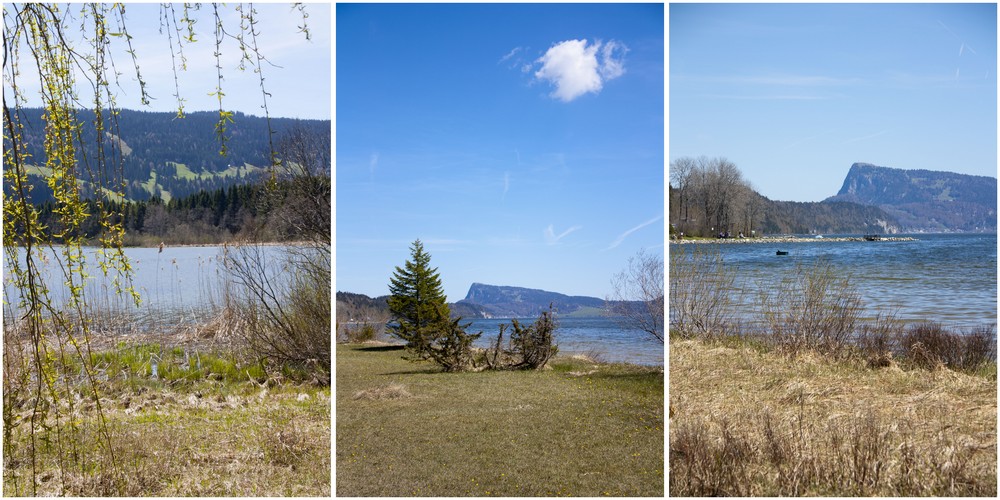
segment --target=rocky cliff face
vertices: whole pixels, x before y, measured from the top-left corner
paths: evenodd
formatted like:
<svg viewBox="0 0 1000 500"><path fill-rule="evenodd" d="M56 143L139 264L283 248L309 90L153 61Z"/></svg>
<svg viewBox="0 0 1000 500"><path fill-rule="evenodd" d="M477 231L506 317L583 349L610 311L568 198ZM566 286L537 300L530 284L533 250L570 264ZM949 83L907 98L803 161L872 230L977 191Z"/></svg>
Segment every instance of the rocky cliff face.
<svg viewBox="0 0 1000 500"><path fill-rule="evenodd" d="M579 311L584 308L602 308L604 300L592 297L572 296L541 290L507 286L499 286L473 283L465 299L456 304L473 304L479 307L489 316L500 317L531 318L548 309L550 303L560 314L567 314Z"/></svg>
<svg viewBox="0 0 1000 500"><path fill-rule="evenodd" d="M854 163L851 168L838 194L824 201L844 201L880 207L898 220L904 231L979 232L995 232L997 228L997 179L992 177L967 175L958 173L923 170L907 170L877 166L865 163Z"/></svg>

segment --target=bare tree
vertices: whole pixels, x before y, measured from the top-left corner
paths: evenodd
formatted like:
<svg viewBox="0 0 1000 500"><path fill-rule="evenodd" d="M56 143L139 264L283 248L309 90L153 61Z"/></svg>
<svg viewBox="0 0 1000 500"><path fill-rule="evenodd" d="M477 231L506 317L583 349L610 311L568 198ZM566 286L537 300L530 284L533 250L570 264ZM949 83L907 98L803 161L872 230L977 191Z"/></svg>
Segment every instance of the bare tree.
<svg viewBox="0 0 1000 500"><path fill-rule="evenodd" d="M605 314L616 319L622 327L644 331L663 343L664 339L664 262L662 256L655 254L648 254L641 249L635 256L629 258L627 267L612 278L613 293L605 299Z"/></svg>
<svg viewBox="0 0 1000 500"><path fill-rule="evenodd" d="M677 203L675 219L681 231L685 231L690 218L692 175L696 167L696 163L693 158L683 157L676 160L670 164L670 175L672 184L677 193Z"/></svg>
<svg viewBox="0 0 1000 500"><path fill-rule="evenodd" d="M276 231L283 237L293 240L280 259L271 258L269 254L277 250L263 247L252 234L250 240L226 249L225 256L227 269L237 287L230 293L235 300L231 305L241 311L247 324L243 334L252 352L280 363L289 362L315 367L320 381L327 382L325 377L331 371L331 218L330 142L328 134L311 134L299 128L294 128L278 142L277 154L280 158L269 194L264 201L273 209L263 231Z"/></svg>
<svg viewBox="0 0 1000 500"><path fill-rule="evenodd" d="M671 209L671 223L687 233L705 235L732 232L752 227L754 218L760 216L760 203L748 208L747 203L753 203L757 196L736 165L724 158L710 158L702 156L695 159L685 157L676 159L671 165L671 176L676 192L672 198L677 200L679 206L677 210Z"/></svg>

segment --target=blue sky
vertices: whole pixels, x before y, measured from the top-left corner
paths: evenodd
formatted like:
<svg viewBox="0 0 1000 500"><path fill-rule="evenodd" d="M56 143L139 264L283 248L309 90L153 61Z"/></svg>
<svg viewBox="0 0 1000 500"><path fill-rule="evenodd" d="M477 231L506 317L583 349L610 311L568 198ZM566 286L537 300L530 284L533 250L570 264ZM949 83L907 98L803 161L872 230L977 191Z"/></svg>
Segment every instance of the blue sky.
<svg viewBox="0 0 1000 500"><path fill-rule="evenodd" d="M563 293L602 297L609 292L610 280L640 248L662 253L664 238L664 6L655 4L623 5L463 5L341 4L336 9L336 289L375 296L387 294L391 272L410 258L410 242L421 238L439 271L450 302L461 300L473 282L539 288Z"/></svg>
<svg viewBox="0 0 1000 500"><path fill-rule="evenodd" d="M778 200L819 201L837 193L852 163L861 161L895 168L941 170L997 177L997 101L996 4L756 4L674 4L669 7L669 160L687 156L725 157L736 164L762 195Z"/></svg>
<svg viewBox="0 0 1000 500"><path fill-rule="evenodd" d="M265 88L270 94L268 105L271 116L318 119L331 119L331 71L332 9L329 4L307 4L306 9L311 41L299 29L303 22L302 14L289 4L259 4L253 4L257 12L258 46L272 64L264 66ZM165 32L160 32L160 4L127 3L125 20L137 57L140 70L153 99L149 106L142 106L134 69L123 38L111 38L115 63L121 74L121 88L117 89L118 105L124 108L176 112L177 104L169 41ZM217 97L211 95L217 84L213 15L210 4L203 4L199 11L191 11L195 21L196 43L184 45L183 52L187 60L187 69L178 73L178 84L186 112L219 110ZM251 67L242 72L238 68L241 56L234 41L228 38L222 45L224 108L263 117L261 88L258 76ZM233 3L219 8L220 16L228 32L234 36L239 33L240 19ZM29 100L26 106L41 106L37 82L23 76L21 83ZM76 19L70 26L79 26L81 5L77 4L64 9ZM26 50L22 70L23 75L34 74ZM78 76L81 92L90 85L82 76ZM177 20L181 19L183 13L178 3L175 7ZM82 93L79 98L86 105L93 100ZM79 40L79 31L74 31L69 34ZM112 20L112 31L118 25ZM5 82L5 94L9 88Z"/></svg>

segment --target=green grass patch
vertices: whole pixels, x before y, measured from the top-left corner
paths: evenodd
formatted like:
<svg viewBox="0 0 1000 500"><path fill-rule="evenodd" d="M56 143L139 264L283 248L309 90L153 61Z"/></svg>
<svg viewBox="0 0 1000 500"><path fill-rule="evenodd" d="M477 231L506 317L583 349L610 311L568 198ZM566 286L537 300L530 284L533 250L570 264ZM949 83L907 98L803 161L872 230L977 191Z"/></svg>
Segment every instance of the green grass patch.
<svg viewBox="0 0 1000 500"><path fill-rule="evenodd" d="M210 172L195 172L185 164L173 162L167 162L168 165L173 165L176 169L176 177L188 180L208 180L218 178L231 178L244 177L257 172L265 170L264 168L245 163L241 165L234 165L230 166L226 169L216 173Z"/></svg>
<svg viewBox="0 0 1000 500"><path fill-rule="evenodd" d="M179 347L165 349L159 344L131 344L119 343L114 349L98 352L91 355L91 363L95 372L102 374L107 378L119 380L134 385L156 386L160 382L170 385L196 382L207 379L232 383L246 382L251 380L258 383L264 382L268 376L263 366L258 363L240 363L234 356ZM305 378L298 369L282 367L283 375L292 380L301 380ZM69 370L79 370L79 365L75 364ZM153 371L154 365L157 367L155 377ZM65 363L72 364L71 358Z"/></svg>
<svg viewBox="0 0 1000 500"><path fill-rule="evenodd" d="M402 360L402 350L389 346L337 345L337 494L344 496L606 496L663 496L664 488L663 370L657 368L593 363L574 358L556 358L550 370L464 373L442 373L435 364Z"/></svg>
<svg viewBox="0 0 1000 500"><path fill-rule="evenodd" d="M187 180L195 180L200 178L204 178L204 174L198 174L192 171L186 164L173 162L165 162L169 165L173 165L176 170L176 177Z"/></svg>

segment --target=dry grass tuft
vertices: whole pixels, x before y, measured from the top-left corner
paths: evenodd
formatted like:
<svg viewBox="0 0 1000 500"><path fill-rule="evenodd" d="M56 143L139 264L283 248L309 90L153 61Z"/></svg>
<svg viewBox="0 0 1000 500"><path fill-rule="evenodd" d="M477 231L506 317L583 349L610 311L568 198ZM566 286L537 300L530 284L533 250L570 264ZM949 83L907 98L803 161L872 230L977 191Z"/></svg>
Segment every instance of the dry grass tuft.
<svg viewBox="0 0 1000 500"><path fill-rule="evenodd" d="M997 492L996 379L968 374L941 367L934 371L901 369L889 356L868 360L832 360L821 356L789 357L748 349L720 348L697 341L671 341L671 366L670 495L675 496L995 496ZM890 369L871 370L872 364Z"/></svg>
<svg viewBox="0 0 1000 500"><path fill-rule="evenodd" d="M387 400L408 398L413 396L402 384L395 383L388 384L369 389L359 391L355 393L353 399L357 400L361 399L374 400Z"/></svg>
<svg viewBox="0 0 1000 500"><path fill-rule="evenodd" d="M104 446L86 446L96 441L100 418L93 400L86 391L76 392L71 400L60 402L73 420L73 435L51 436L72 441L79 465L61 469L53 446L40 447L37 464L38 496L329 496L331 492L330 463L331 459L330 386L283 383L265 390L241 377L153 379L147 375L127 375L125 368L100 381L100 402L110 435L111 451ZM4 444L4 492L16 496L31 494L32 464L29 454L31 408L14 408L11 417L24 424L15 426ZM115 353L104 353L123 363L130 350L124 348ZM54 418L49 411L37 425L52 427ZM201 358L207 364L219 357L205 353Z"/></svg>

